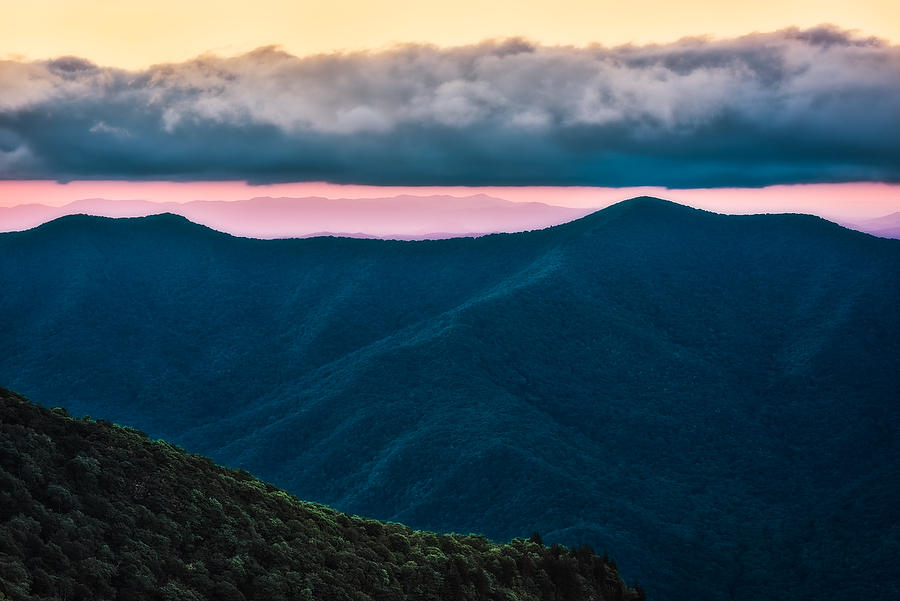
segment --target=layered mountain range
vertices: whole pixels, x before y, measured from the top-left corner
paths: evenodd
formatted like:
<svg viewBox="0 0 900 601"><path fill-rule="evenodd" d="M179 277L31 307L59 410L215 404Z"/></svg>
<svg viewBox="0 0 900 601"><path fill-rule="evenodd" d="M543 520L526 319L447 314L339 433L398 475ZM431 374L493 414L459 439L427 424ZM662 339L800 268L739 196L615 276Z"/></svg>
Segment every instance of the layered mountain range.
<svg viewBox="0 0 900 601"><path fill-rule="evenodd" d="M234 468L242 468L301 497L345 511L444 532L480 532L500 541L538 530L546 541L589 544L616 557L623 574L644 584L654 599L893 598L900 594L900 536L895 515L900 499L897 375L900 371L900 243L854 232L818 218L798 215L724 216L639 197L558 227L526 233L420 242L326 238L267 240L233 238L172 215L119 219L67 216L29 231L0 235L0 383L40 402L139 428Z"/></svg>
<svg viewBox="0 0 900 601"><path fill-rule="evenodd" d="M354 198L332 199L320 197L293 198L289 197L258 197L236 201L220 201L200 200L182 203L138 200L83 199L60 206L28 204L0 208L0 231L17 231L31 228L65 215L82 214L112 217L137 217L165 213L181 215L196 223L233 235L268 239L339 235L346 237L405 239L436 239L538 229L567 222L588 214L592 210L554 206L537 202L513 202L481 194L462 197L441 195L425 196L402 195L382 198Z"/></svg>
<svg viewBox="0 0 900 601"><path fill-rule="evenodd" d="M0 232L27 230L63 216L80 214L110 217L138 217L168 213L180 215L194 222L232 235L265 239L327 236L413 240L434 239L527 231L562 224L587 215L597 210L520 201L515 202L483 194L464 196L438 195L423 196L408 194L381 198L272 197L264 196L229 201L199 200L184 202L164 202L134 199L85 198L58 206L36 203L29 203L0 207ZM825 217L848 228L886 238L900 238L900 212L873 219L855 220L832 216ZM609 203L598 197L601 207Z"/></svg>
<svg viewBox="0 0 900 601"><path fill-rule="evenodd" d="M851 224L847 226L879 237L888 238L900 238L900 212L897 212L878 218L866 220Z"/></svg>

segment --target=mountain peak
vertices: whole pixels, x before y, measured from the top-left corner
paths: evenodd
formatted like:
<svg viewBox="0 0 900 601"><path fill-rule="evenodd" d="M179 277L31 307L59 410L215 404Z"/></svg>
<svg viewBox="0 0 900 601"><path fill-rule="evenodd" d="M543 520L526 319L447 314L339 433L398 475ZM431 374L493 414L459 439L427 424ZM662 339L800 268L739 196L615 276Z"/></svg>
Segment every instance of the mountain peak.
<svg viewBox="0 0 900 601"><path fill-rule="evenodd" d="M607 208L618 211L673 214L678 213L685 214L692 213L707 212L684 205L673 201L651 196L639 196L624 200Z"/></svg>
<svg viewBox="0 0 900 601"><path fill-rule="evenodd" d="M61 216L37 227L36 230L105 227L120 224L144 225L159 228L177 228L199 230L210 230L205 226L195 223L184 217L170 212L165 212L139 217L112 217L93 215L82 213Z"/></svg>
<svg viewBox="0 0 900 601"><path fill-rule="evenodd" d="M607 207L595 211L579 219L574 220L567 224L563 224L559 227L587 228L594 229L615 222L621 224L623 219L636 223L645 223L662 219L683 218L692 215L713 214L671 201L649 196L638 196L618 202Z"/></svg>

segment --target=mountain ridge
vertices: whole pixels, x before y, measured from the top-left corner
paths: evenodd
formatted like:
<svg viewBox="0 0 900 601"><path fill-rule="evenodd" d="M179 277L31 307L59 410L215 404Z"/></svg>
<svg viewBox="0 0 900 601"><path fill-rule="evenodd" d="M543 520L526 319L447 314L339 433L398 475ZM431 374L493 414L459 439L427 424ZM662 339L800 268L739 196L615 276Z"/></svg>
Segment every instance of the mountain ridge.
<svg viewBox="0 0 900 601"><path fill-rule="evenodd" d="M535 537L500 546L481 536L438 535L339 513L328 507L303 502L238 470L227 470L162 441L151 441L141 432L100 421L71 418L63 408L47 409L31 404L25 398L0 388L0 511L13 517L0 521L0 596L17 601L55 598L196 600L201 598L240 601L247 599L425 599L592 598L639 601L644 592L624 586L613 561L596 556L590 548L547 548Z"/></svg>
<svg viewBox="0 0 900 601"><path fill-rule="evenodd" d="M744 215L733 215L696 208L656 197L646 196L638 196L618 202L604 208L593 210L586 215L567 222L525 231L473 233L469 236L449 233L438 233L442 235L464 238L519 234L569 227L591 227L602 224L609 220L628 217L643 220L650 218L657 219L667 216L706 215L741 220L754 220L775 218L809 224L816 223L843 230L872 237L879 236L814 215L803 213L764 213ZM237 238L260 239L252 236L235 235L192 220L182 215L168 211L163 211L145 216L113 217L80 213L61 216L29 229L4 233L13 234L36 230L54 222L66 222L71 218L87 218L83 223L88 223L93 219L106 221L117 220L145 220L150 224L156 219L176 218L174 222L180 220L207 230ZM294 238L275 238L275 240L307 239L321 237L328 238L369 239L391 241L431 241L430 239L371 236L360 238L363 233L322 232Z"/></svg>
<svg viewBox="0 0 900 601"><path fill-rule="evenodd" d="M547 539L607 549L660 599L715 599L719 590L745 600L812 594L835 601L860 591L889 598L900 582L889 560L898 541L883 531L883 518L900 498L900 486L886 458L896 456L898 412L892 398L900 353L895 302L900 296L900 245L806 216L724 216L651 200L636 200L548 230L420 243L330 238L264 241L208 234L188 223L160 229L151 221L90 221L79 236L27 233L0 235L0 311L5 316L0 343L12 351L0 359L0 379L38 400L64 401L75 411L131 424L230 466L245 468L301 496L359 513L438 530L482 531L499 540L538 529ZM843 581L829 568L849 557L869 570Z"/></svg>

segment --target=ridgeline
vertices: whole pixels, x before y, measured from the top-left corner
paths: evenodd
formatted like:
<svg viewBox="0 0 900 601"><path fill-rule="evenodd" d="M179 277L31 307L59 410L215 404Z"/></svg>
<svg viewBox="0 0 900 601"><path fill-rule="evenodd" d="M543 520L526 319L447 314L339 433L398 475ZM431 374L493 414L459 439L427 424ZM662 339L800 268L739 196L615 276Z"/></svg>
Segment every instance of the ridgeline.
<svg viewBox="0 0 900 601"><path fill-rule="evenodd" d="M192 455L163 441L152 441L139 431L89 419L73 419L62 408L44 409L7 390L0 389L0 598L12 601L151 600L167 601L394 600L598 600L636 601L643 598L642 591L625 586L612 561L587 548L545 547L537 537L499 545L481 536L437 534L412 530L404 526L346 515L324 506L304 502L241 471L221 468L202 456Z"/></svg>
<svg viewBox="0 0 900 601"><path fill-rule="evenodd" d="M477 532L501 542L538 530L545 540L576 547L583 542L614 555L625 577L645 585L655 601L900 599L900 539L896 508L900 506L900 405L897 394L900 353L900 241L869 236L805 215L722 216L650 198L637 198L558 227L523 233L426 242L340 239L260 240L230 237L170 215L120 220L71 215L29 231L0 235L0 384L40 403L138 428L229 467L243 469L295 495L346 512L439 532Z"/></svg>

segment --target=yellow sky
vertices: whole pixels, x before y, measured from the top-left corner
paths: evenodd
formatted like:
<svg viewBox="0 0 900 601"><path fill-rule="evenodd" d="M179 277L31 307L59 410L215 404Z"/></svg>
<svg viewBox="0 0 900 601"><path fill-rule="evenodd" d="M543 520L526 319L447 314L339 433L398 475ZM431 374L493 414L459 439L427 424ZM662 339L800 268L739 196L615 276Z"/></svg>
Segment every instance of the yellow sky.
<svg viewBox="0 0 900 601"><path fill-rule="evenodd" d="M139 68L153 63L184 60L208 51L229 56L264 45L279 44L291 53L302 55L339 50L377 49L399 42L428 42L444 46L469 43L493 37L523 36L543 43L583 45L598 42L606 45L672 41L684 36L710 34L716 37L730 37L754 31L771 31L793 25L805 27L827 22L900 43L900 3L896 0L757 0L753 2L721 2L689 0L630 0L623 2L576 0L535 1L521 0L456 0L448 3L425 0L228 1L193 0L0 0L0 57L46 58L65 55L83 56L104 65Z"/></svg>

